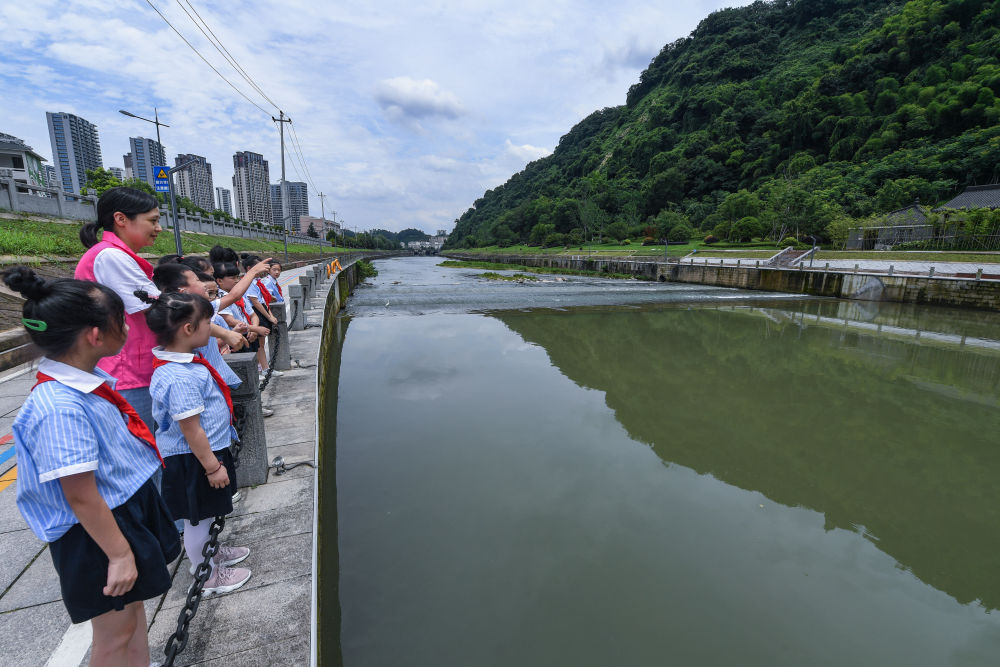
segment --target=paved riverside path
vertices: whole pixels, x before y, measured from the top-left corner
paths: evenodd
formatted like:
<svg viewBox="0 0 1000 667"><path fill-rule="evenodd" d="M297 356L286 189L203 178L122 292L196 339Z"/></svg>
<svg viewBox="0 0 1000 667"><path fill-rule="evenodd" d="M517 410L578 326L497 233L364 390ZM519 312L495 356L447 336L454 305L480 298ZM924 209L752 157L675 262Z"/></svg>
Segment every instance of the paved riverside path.
<svg viewBox="0 0 1000 667"><path fill-rule="evenodd" d="M888 273L891 267L894 274L915 275L926 276L932 267L936 276L974 276L980 268L985 275L993 276L1000 275L1000 254L997 254L995 263L915 260L903 260L896 258L884 260L870 259L833 259L817 258L810 264L808 257L802 264L805 269L822 270L828 265L829 269L844 272L852 272L856 264L860 273ZM713 265L754 267L759 260L761 268L766 266L768 257L750 257L706 256L700 253L684 256L680 263L699 265Z"/></svg>
<svg viewBox="0 0 1000 667"><path fill-rule="evenodd" d="M251 556L239 566L249 567L254 574L246 585L233 593L204 599L190 625L190 641L175 665L309 665L310 659L314 493L315 469L302 465L278 477L271 471L265 484L241 490L243 497L227 520L221 542L251 548ZM86 663L91 635L89 623L71 625L64 607L47 546L31 534L15 505L16 457L10 457L0 467L14 479L0 482L0 664L22 666L76 666ZM316 360L322 331L322 307L306 311L307 329L290 333L292 369L272 378L262 396L263 404L275 412L265 420L269 460L280 454L288 465L315 459L315 427ZM152 660L162 662L165 642L174 630L192 577L189 573L190 562L183 556L171 566L173 586L165 596L146 602ZM0 377L0 458L14 443L2 441L35 380L33 366ZM327 281L318 287L313 303L320 307L334 281ZM286 271L279 281L283 286L296 281L305 268Z"/></svg>

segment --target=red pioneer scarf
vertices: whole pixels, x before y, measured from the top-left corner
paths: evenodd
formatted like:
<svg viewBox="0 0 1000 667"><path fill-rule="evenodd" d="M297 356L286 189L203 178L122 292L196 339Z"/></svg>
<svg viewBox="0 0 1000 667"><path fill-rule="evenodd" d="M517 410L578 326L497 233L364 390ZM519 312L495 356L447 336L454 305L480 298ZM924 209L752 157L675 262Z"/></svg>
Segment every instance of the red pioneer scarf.
<svg viewBox="0 0 1000 667"><path fill-rule="evenodd" d="M107 383L103 383L91 392L116 406L120 413L127 418L127 427L129 432L154 450L161 464L166 467L155 442L153 434L134 409L123 396L113 389ZM32 389L45 382L57 380L39 371L36 376L37 381Z"/></svg>

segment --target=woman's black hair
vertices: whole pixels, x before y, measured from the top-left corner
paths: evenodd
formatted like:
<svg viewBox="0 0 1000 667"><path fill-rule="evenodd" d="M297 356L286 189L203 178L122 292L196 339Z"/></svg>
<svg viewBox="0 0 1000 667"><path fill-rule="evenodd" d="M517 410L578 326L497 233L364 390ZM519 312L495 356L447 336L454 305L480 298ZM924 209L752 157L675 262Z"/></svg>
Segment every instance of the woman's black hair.
<svg viewBox="0 0 1000 667"><path fill-rule="evenodd" d="M240 259L235 250L217 245L211 248L209 252L209 259L213 264L222 263L237 263Z"/></svg>
<svg viewBox="0 0 1000 667"><path fill-rule="evenodd" d="M234 262L222 262L214 264L214 276L216 280L228 277L237 277L242 274L238 263Z"/></svg>
<svg viewBox="0 0 1000 667"><path fill-rule="evenodd" d="M151 306L145 311L146 322L160 345L168 345L176 338L177 332L185 323L195 323L212 317L214 313L211 303L202 296L186 293L164 292L157 298L150 297L148 293L142 290L135 290L134 295Z"/></svg>
<svg viewBox="0 0 1000 667"><path fill-rule="evenodd" d="M248 270L254 266L261 261L260 257L253 254L245 253L241 255L242 266L244 270Z"/></svg>
<svg viewBox="0 0 1000 667"><path fill-rule="evenodd" d="M171 263L182 263L185 258L181 255L173 254L169 254L161 257L158 261L158 265L161 265Z"/></svg>
<svg viewBox="0 0 1000 667"><path fill-rule="evenodd" d="M212 268L212 262L207 258L199 256L186 256L179 260L179 262L188 266L193 270L203 272L207 272L208 269Z"/></svg>
<svg viewBox="0 0 1000 667"><path fill-rule="evenodd" d="M188 285L187 273L195 273L188 265L177 263L168 263L166 264L159 264L153 271L152 279L157 288L162 292L176 292L179 288Z"/></svg>
<svg viewBox="0 0 1000 667"><path fill-rule="evenodd" d="M122 300L112 289L98 283L66 278L47 281L25 266L16 266L4 272L3 280L9 288L23 295L25 300L22 310L24 324L32 341L50 357L60 357L72 348L80 332L95 326L102 331L120 331L124 323L125 312Z"/></svg>
<svg viewBox="0 0 1000 667"><path fill-rule="evenodd" d="M210 282L214 281L214 277L209 274L197 271L195 273L198 280L202 282Z"/></svg>
<svg viewBox="0 0 1000 667"><path fill-rule="evenodd" d="M97 205L97 222L88 222L80 229L79 238L85 247L90 248L98 242L97 235L98 228L114 233L114 213L119 212L124 213L129 219L133 219L138 215L158 208L159 204L157 199L148 193L137 189L126 187L117 187L107 190L99 199Z"/></svg>

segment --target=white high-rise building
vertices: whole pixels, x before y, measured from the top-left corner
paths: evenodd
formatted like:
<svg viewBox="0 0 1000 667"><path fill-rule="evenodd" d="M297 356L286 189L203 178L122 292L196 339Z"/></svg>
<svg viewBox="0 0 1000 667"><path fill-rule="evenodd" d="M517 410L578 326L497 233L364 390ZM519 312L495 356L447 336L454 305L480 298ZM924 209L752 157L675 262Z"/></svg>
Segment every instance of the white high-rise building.
<svg viewBox="0 0 1000 667"><path fill-rule="evenodd" d="M261 154L248 151L234 153L233 160L234 164L233 189L235 201L236 216L244 221L271 225L273 221L269 188L269 172L268 163Z"/></svg>
<svg viewBox="0 0 1000 667"><path fill-rule="evenodd" d="M110 172L120 181L124 181L125 177L125 173L123 169L119 167L112 166L107 168L109 172Z"/></svg>
<svg viewBox="0 0 1000 667"><path fill-rule="evenodd" d="M147 182L151 187L155 187L153 171L154 166L168 166L165 148L156 141L142 137L130 137L133 178Z"/></svg>
<svg viewBox="0 0 1000 667"><path fill-rule="evenodd" d="M45 112L48 126L53 157L53 165L56 169L63 189L70 192L79 193L87 181L86 171L102 167L102 159L99 136L96 125L76 115L59 112Z"/></svg>
<svg viewBox="0 0 1000 667"><path fill-rule="evenodd" d="M191 154L182 154L175 157L175 167L193 160L194 162L180 171L175 172L175 180L178 196L187 197L197 206L208 211L214 210L214 188L211 165L204 157Z"/></svg>
<svg viewBox="0 0 1000 667"><path fill-rule="evenodd" d="M286 181L285 188L288 193L288 230L301 232L299 221L300 216L309 216L308 189L306 182L296 182ZM270 191L273 222L274 226L282 226L282 218L283 214L281 188L280 184L270 184Z"/></svg>
<svg viewBox="0 0 1000 667"><path fill-rule="evenodd" d="M229 189L221 187L215 187L216 197L216 205L215 210L221 210L230 215L232 215L233 211L231 199L231 192Z"/></svg>

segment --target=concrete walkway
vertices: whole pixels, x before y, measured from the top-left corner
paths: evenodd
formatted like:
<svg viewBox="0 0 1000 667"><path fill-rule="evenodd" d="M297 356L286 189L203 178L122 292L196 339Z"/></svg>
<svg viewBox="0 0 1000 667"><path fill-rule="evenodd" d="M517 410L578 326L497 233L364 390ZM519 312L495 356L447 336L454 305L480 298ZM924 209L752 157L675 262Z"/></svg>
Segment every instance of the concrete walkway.
<svg viewBox="0 0 1000 667"><path fill-rule="evenodd" d="M1000 276L1000 254L996 263L952 262L922 260L918 261L859 259L815 259L811 265L812 270L822 270L827 267L831 270L852 272L856 264L860 273L888 273L891 267L894 274L915 275L927 276L932 267L936 276L953 276L974 277L981 268L984 275L993 277ZM723 256L705 256L700 253L686 256L680 262L684 264L719 266L755 266L758 261L762 267L767 264L768 258L727 257ZM808 259L802 264L807 270L811 267ZM796 264L792 269L798 269Z"/></svg>
<svg viewBox="0 0 1000 667"><path fill-rule="evenodd" d="M191 625L191 639L176 665L308 665L311 657L313 528L315 469L304 464L278 477L271 472L265 484L244 490L222 534L223 543L251 548L251 556L243 565L254 571L251 580L236 592L203 600ZM65 610L47 547L28 530L16 507L16 467L9 427L35 381L33 366L8 372L0 381L0 507L0 663L21 666L77 666L86 661L90 639L90 623L71 625ZM308 329L289 333L293 369L271 380L261 400L276 413L265 421L269 459L281 454L287 465L302 461L314 462L316 447L315 427L316 362L322 329L322 307L306 312ZM174 586L164 597L146 602L152 660L163 660L162 648L175 628L192 576L187 572L190 564L183 555L171 568ZM306 268L285 271L279 281L287 296L286 285L295 282ZM322 305L333 281L320 285L313 303Z"/></svg>

